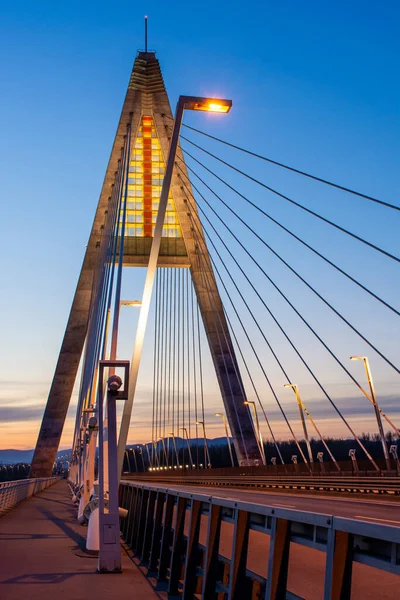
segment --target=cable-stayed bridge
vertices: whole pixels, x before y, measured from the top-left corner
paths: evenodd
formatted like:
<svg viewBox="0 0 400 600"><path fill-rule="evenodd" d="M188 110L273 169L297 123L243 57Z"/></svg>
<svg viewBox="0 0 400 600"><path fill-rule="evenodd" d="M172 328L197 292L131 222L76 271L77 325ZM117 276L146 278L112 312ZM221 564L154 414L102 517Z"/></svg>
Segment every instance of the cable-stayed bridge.
<svg viewBox="0 0 400 600"><path fill-rule="evenodd" d="M351 598L353 563L399 574L398 454L399 416L394 402L387 408L374 387L372 368L394 387L400 372L396 350L399 310L387 280L395 279L400 257L367 222L390 228L400 215L396 203L362 193L239 145L183 122L184 111L212 112L228 120L231 100L181 96L173 115L156 54L147 50L138 53L134 64L36 446L29 481L3 487L3 505L7 507L50 484L75 381L79 372L79 393L68 475L82 526L88 523L86 549L99 552L99 571L121 571L120 526L127 544L173 596L214 598L289 598L312 597L288 591L292 552L325 552L321 598ZM129 333L132 356L121 355L127 339L123 316L124 307L137 307L136 329ZM218 423L226 441L226 464L221 464L208 439ZM263 549L264 562L248 566L252 546ZM365 429L355 417L354 403L365 417ZM376 432L374 443L361 434L366 428ZM139 395L144 379L148 390L145 403ZM138 290L135 298L123 296L127 288ZM134 431L136 448L126 448ZM332 211L332 203L348 210ZM342 449L334 438L343 436ZM360 228L354 213L362 215Z"/></svg>

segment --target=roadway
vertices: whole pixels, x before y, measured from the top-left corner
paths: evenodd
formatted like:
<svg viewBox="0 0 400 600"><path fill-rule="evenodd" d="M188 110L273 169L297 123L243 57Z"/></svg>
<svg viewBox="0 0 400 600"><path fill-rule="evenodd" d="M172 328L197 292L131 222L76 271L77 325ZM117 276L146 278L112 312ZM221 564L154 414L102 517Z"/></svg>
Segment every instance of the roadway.
<svg viewBox="0 0 400 600"><path fill-rule="evenodd" d="M361 498L341 493L333 495L314 494L300 491L280 492L256 489L218 488L214 486L200 485L174 484L170 481L158 482L145 481L138 477L139 484L160 488L197 494L201 494L238 501L238 500L271 506L361 520L382 525L400 526L400 502L396 497L392 500ZM326 556L324 552L292 542L290 553L288 580L288 589L298 597L307 600L322 600ZM398 597L399 579L397 575L358 563L353 563L353 570L351 599L358 600L390 600ZM259 575L265 577L267 568L269 549L269 536L257 531L251 531L247 562L247 568ZM233 525L226 522L222 524L219 554L230 559L232 545ZM203 516L201 524L200 535L200 543L204 545L206 541L207 517ZM184 527L187 535L187 519Z"/></svg>

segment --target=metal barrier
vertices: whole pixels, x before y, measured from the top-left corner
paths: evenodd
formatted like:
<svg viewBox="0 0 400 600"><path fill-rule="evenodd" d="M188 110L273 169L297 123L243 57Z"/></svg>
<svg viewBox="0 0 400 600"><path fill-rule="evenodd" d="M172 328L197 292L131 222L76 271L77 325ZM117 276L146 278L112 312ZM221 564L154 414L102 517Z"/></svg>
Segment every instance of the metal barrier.
<svg viewBox="0 0 400 600"><path fill-rule="evenodd" d="M59 480L59 477L52 477L48 478L42 478L19 480L0 483L0 516L15 506L22 501L29 498L37 493L42 491Z"/></svg>
<svg viewBox="0 0 400 600"><path fill-rule="evenodd" d="M156 572L158 581L166 581L169 594L177 594L181 588L184 600L200 597L207 600L221 598L224 593L227 600L240 600L259 597L268 600L282 600L300 598L287 590L290 547L293 542L325 552L324 600L349 600L351 596L352 563L357 562L400 575L400 528L337 517L220 498L200 493L192 493L122 480L120 488L120 505L128 510L128 517L121 522L122 534L126 542L151 572ZM269 551L265 556L265 578L246 568L250 529L269 536ZM233 528L231 559L219 553L222 523L230 523ZM200 530L205 526L204 517L207 522L206 544L199 544Z"/></svg>
<svg viewBox="0 0 400 600"><path fill-rule="evenodd" d="M400 481L398 477L361 477L335 476L331 475L327 477L321 476L274 476L255 475L245 472L239 475L233 473L229 475L216 475L211 471L189 471L181 473L139 473L134 475L124 474L124 480L132 479L150 483L154 482L159 485L189 485L214 487L261 488L289 491L291 490L298 491L350 493L373 495L383 494L391 496L400 496Z"/></svg>

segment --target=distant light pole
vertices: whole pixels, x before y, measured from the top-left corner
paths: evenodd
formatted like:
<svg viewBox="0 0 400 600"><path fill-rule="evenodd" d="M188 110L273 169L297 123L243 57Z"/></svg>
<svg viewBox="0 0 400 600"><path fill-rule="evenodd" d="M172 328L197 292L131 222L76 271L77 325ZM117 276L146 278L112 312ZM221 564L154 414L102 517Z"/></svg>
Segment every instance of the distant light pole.
<svg viewBox="0 0 400 600"><path fill-rule="evenodd" d="M168 458L166 450L164 438L163 437L159 437L158 440L162 442L162 446L164 454L166 467L168 467Z"/></svg>
<svg viewBox="0 0 400 600"><path fill-rule="evenodd" d="M295 391L296 400L298 405L299 412L303 429L305 439L307 447L309 458L311 464L314 462L311 447L309 440L308 433L304 417L303 406L299 393L298 386L295 384L291 384L287 383L289 384L284 384L284 387L291 388Z"/></svg>
<svg viewBox="0 0 400 600"><path fill-rule="evenodd" d="M385 438L385 435L382 423L380 411L377 401L371 372L368 359L366 356L351 356L349 360L363 360L365 369L371 394L372 403L374 407L378 428L382 446L387 469L390 470L391 468L391 464L388 449Z"/></svg>
<svg viewBox="0 0 400 600"><path fill-rule="evenodd" d="M177 104L169 151L164 175L157 216L144 287L132 358L130 378L129 397L124 406L121 422L118 450L120 473L122 469L123 455L127 440L140 363L155 277L157 266L166 211L175 161L183 115L185 110L190 110L223 113L229 112L233 102L229 100L187 96L180 96Z"/></svg>
<svg viewBox="0 0 400 600"><path fill-rule="evenodd" d="M358 461L357 463L356 453L356 449L350 449L349 451L349 455L352 461L354 469L354 471L358 473L359 472Z"/></svg>
<svg viewBox="0 0 400 600"><path fill-rule="evenodd" d="M148 448L148 444L150 443L148 443L144 444L145 447L147 452L148 462L150 468L152 467L152 463L149 450Z"/></svg>
<svg viewBox="0 0 400 600"><path fill-rule="evenodd" d="M160 466L159 455L158 457L157 450L157 444L155 440L152 440L153 454L154 458L155 468L159 468Z"/></svg>
<svg viewBox="0 0 400 600"><path fill-rule="evenodd" d="M253 408L256 425L258 439L259 447L262 459L263 465L266 465L266 460L263 441L261 432L259 422L256 406L255 402L253 401L244 401L244 404L248 406L252 406Z"/></svg>
<svg viewBox="0 0 400 600"><path fill-rule="evenodd" d="M193 467L195 466L193 462L190 446L190 442L187 429L186 427L181 427L180 430L184 431L186 437L188 450L190 464L192 468Z"/></svg>
<svg viewBox="0 0 400 600"><path fill-rule="evenodd" d="M171 432L170 434L169 432L169 437L172 438L173 444L174 449L177 463L178 468L180 468L179 457L177 449L175 436L173 432Z"/></svg>
<svg viewBox="0 0 400 600"><path fill-rule="evenodd" d="M143 454L143 450L142 449L138 444L137 449L139 450L139 454L140 454L142 460L143 472L145 472L146 471L145 466Z"/></svg>
<svg viewBox="0 0 400 600"><path fill-rule="evenodd" d="M203 435L204 443L204 459L205 463L208 468L211 468L211 462L209 453L208 448L206 433L205 427L205 423L202 421L196 421L196 424L202 426Z"/></svg>
<svg viewBox="0 0 400 600"><path fill-rule="evenodd" d="M218 416L222 418L223 422L228 446L229 454L230 454L231 466L234 467L234 461L233 456L229 434L228 430L226 417L224 413L215 413L215 416Z"/></svg>
<svg viewBox="0 0 400 600"><path fill-rule="evenodd" d="M137 462L135 449L133 448L129 449L131 450L134 458L135 468L136 472L138 472L138 467Z"/></svg>

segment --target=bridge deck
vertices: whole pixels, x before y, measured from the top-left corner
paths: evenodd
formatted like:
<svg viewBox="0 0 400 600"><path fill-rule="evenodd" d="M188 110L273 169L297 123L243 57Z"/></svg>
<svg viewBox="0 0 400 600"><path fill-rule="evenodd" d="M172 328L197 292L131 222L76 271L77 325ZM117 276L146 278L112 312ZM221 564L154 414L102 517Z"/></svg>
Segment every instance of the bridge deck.
<svg viewBox="0 0 400 600"><path fill-rule="evenodd" d="M83 600L93 596L97 600L109 599L115 596L116 590L121 597L135 596L135 600L158 598L165 596L155 591L149 582L123 550L123 574L100 575L96 573L97 559L84 553L86 530L79 525L76 519L76 509L71 503L71 497L67 483L63 480L34 497L23 502L0 519L0 598L7 600L20 600L23 596L32 600L47 598Z"/></svg>

